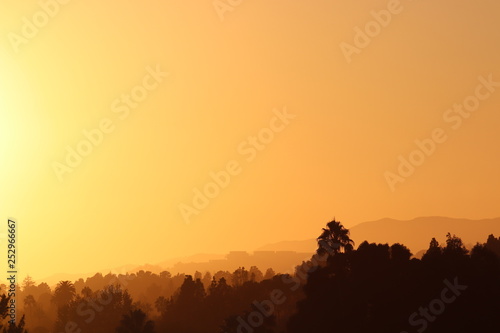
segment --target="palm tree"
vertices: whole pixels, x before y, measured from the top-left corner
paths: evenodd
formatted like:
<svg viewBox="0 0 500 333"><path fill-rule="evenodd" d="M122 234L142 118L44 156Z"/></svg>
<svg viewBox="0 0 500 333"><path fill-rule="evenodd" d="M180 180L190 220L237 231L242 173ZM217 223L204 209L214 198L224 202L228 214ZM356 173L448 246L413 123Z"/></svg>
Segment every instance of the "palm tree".
<svg viewBox="0 0 500 333"><path fill-rule="evenodd" d="M353 250L354 243L349 236L350 232L342 225L340 221L336 221L335 218L327 224L327 228L322 228L323 232L317 239L319 246L317 250L318 255L322 255L328 252L330 255L334 255L340 252L348 252Z"/></svg>
<svg viewBox="0 0 500 333"><path fill-rule="evenodd" d="M120 322L120 326L116 330L117 333L154 333L154 322L150 320L147 320L145 313L139 309L131 311L129 314L125 314Z"/></svg>
<svg viewBox="0 0 500 333"><path fill-rule="evenodd" d="M76 291L74 286L72 282L68 281L61 281L57 284L53 297L53 302L59 307L69 304L74 298L76 295Z"/></svg>

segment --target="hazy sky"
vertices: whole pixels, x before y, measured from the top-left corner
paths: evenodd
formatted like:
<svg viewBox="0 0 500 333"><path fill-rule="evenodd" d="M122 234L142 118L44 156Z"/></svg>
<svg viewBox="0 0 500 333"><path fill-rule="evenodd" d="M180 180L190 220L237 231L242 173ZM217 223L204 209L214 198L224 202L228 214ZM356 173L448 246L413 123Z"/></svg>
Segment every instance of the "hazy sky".
<svg viewBox="0 0 500 333"><path fill-rule="evenodd" d="M201 253L222 253L237 249L251 250L263 244L283 240L305 239L317 236L325 223L335 216L348 227L364 221L388 217L403 219L432 215L473 218L499 217L499 171L500 79L500 4L499 0L393 1L301 1L229 0L214 1L129 1L123 2L42 0L51 16L43 12L38 1L5 1L0 6L0 195L1 219L13 217L19 221L20 270L39 279L57 272L89 272L130 263L155 263L171 257ZM219 176L223 190L213 186L210 174L229 168L232 174ZM400 167L400 156L417 164L414 171ZM195 195L196 189L210 193L207 202ZM418 152L417 139L426 144L427 155ZM87 154L79 161L68 149ZM86 141L85 129L97 146Z"/></svg>

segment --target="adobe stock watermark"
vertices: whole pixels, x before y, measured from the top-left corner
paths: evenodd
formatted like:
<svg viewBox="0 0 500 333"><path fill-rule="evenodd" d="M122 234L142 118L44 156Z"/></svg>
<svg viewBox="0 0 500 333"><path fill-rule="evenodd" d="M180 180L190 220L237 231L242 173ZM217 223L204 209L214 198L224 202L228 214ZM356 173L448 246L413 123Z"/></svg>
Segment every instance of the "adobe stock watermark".
<svg viewBox="0 0 500 333"><path fill-rule="evenodd" d="M443 282L446 287L442 289L439 297L434 299L426 306L418 308L418 312L414 312L410 315L408 320L410 325L416 329L418 333L423 333L427 328L429 324L433 322L442 314L443 314L447 306L456 301L456 300L469 286L458 284L458 277L455 277L452 284L447 278ZM401 333L410 333L407 331L401 331Z"/></svg>
<svg viewBox="0 0 500 333"><path fill-rule="evenodd" d="M193 190L193 197L190 205L181 202L178 206L179 210L185 223L189 224L193 215L198 215L209 206L210 202L220 194L222 190L228 187L232 178L240 174L243 170L242 163L235 159L227 162L223 170L216 172L209 172L210 181L200 188L195 187ZM269 122L269 126L261 129L255 136L248 136L245 140L238 144L236 149L239 155L241 155L247 163L253 162L259 154L274 140L276 135L285 130L290 123L296 116L288 113L286 106L281 111L276 109L272 110L273 114Z"/></svg>
<svg viewBox="0 0 500 333"><path fill-rule="evenodd" d="M380 35L384 28L388 27L392 21L394 16L401 14L403 12L404 8L400 0L389 0L387 3L386 9L382 9L378 11L372 10L370 13L373 19L364 24L363 29L356 25L353 29L355 33L352 44L345 42L339 43L339 46L348 64L352 62L353 55L359 55L362 51L364 49L370 45L373 39Z"/></svg>
<svg viewBox="0 0 500 333"><path fill-rule="evenodd" d="M400 155L398 157L399 164L396 172L386 171L384 177L391 191L394 192L396 188L396 184L405 182L406 179L414 174L417 168L421 166L429 157L435 153L439 144L443 144L449 137L445 129L439 127L432 130L430 136L421 140L418 139L414 141L416 148L406 156ZM491 97L498 87L500 87L500 82L493 81L493 74L489 74L487 77L481 76L478 77L479 84L476 87L473 94L468 96L460 103L456 103L450 108L443 113L443 119L445 123L450 124L451 129L456 130L460 129L464 120L469 118L474 112L478 110L482 102Z"/></svg>
<svg viewBox="0 0 500 333"><path fill-rule="evenodd" d="M227 12L232 12L234 11L236 7L240 6L244 1L245 0L214 0L212 3L215 10L221 21L224 21L226 13Z"/></svg>
<svg viewBox="0 0 500 333"><path fill-rule="evenodd" d="M105 117L98 122L96 127L89 129L83 129L82 134L83 138L73 146L66 146L66 155L63 162L56 161L52 162L52 167L55 174L60 182L64 181L64 176L73 172L75 168L81 165L85 157L89 156L93 152L95 147L97 147L103 143L105 136L113 132L116 127L116 123L111 118ZM129 117L131 111L138 108L140 103L144 102L151 92L157 89L159 86L169 74L161 70L158 64L156 68L146 67L147 74L143 77L141 84L136 85L128 92L115 99L111 104L111 112L118 114L118 119L122 121Z"/></svg>
<svg viewBox="0 0 500 333"><path fill-rule="evenodd" d="M22 24L20 31L20 34L13 32L8 32L7 37L13 49L16 54L20 52L20 46L28 44L31 40L37 36L40 30L47 26L53 18L54 18L59 14L61 7L71 2L71 0L40 0L38 3L39 9L29 18L25 16L21 18Z"/></svg>

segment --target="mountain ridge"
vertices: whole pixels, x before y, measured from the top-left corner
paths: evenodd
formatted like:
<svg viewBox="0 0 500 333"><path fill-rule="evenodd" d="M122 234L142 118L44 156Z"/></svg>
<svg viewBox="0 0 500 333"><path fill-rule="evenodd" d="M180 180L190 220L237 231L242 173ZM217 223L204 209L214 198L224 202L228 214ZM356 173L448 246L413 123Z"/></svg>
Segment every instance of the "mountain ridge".
<svg viewBox="0 0 500 333"><path fill-rule="evenodd" d="M425 216L407 220L400 220L389 218L384 218L376 220L363 222L359 223L349 229L351 237L357 246L364 241L379 243L387 243L392 244L398 242L410 248L414 254L422 250L427 249L429 243L433 237L437 239L440 244L444 243L446 234L449 232L461 238L465 244L480 242L485 242L489 234L493 234L500 235L500 217L479 219L456 218L439 216ZM256 249L261 251L278 250L291 250L293 247L297 251L302 251L306 250L313 251L316 249L316 239L312 238L307 240L278 242L265 245ZM475 231L471 223L479 224L481 229ZM386 233L381 235L379 230L375 230L378 234L373 233L375 228L383 229ZM418 228L424 228L419 233L418 240L415 240L415 233L419 231ZM407 227L411 227L407 230L402 230L402 227ZM390 228L400 228L390 232Z"/></svg>
<svg viewBox="0 0 500 333"><path fill-rule="evenodd" d="M479 219L457 218L438 216L424 216L406 220L399 220L391 218L386 218L358 223L349 229L351 233L351 237L355 242L355 247L365 240L370 242L392 244L397 242L409 247L414 255L428 248L429 243L434 236L440 244L444 244L446 235L448 232L462 238L463 242L470 247L477 242L485 243L489 233L500 237L500 217ZM162 270L172 269L177 263L189 264L204 263L214 260L223 260L228 254L211 254L199 253L194 255L172 258L154 264L132 265L123 265L113 269L102 270L98 272L104 275L108 273L133 273L141 270L150 270L157 273ZM316 237L308 239L292 241L288 240L267 244L257 248L252 252L265 251L293 251L299 253L314 253L317 247ZM44 279L37 279L37 281L45 282L52 286L61 280L73 280L92 276L96 273L76 274L58 273Z"/></svg>

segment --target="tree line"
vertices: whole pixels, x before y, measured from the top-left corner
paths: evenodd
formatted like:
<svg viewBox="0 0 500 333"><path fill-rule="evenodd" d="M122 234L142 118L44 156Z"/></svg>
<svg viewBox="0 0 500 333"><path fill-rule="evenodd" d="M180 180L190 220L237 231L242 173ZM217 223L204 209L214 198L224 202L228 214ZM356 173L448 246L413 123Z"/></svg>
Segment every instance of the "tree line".
<svg viewBox="0 0 500 333"><path fill-rule="evenodd" d="M333 220L328 223L318 238L318 251L310 260L295 267L292 272L276 274L271 268L263 272L257 266L247 269L241 267L233 272L219 271L214 274L197 272L193 275L178 274L174 276L166 271L158 274L142 271L131 274L97 274L85 280L59 282L53 290L45 283L35 284L28 276L20 287L20 321L15 325L0 325L1 332L16 333L81 333L86 332L151 333L274 333L337 332L341 333L390 332L500 332L500 238L490 235L485 243L475 245L469 252L458 236L448 234L443 245L433 238L429 243L429 247L421 259L414 258L409 249L402 244L377 244L364 241L356 248L349 236L349 232L339 221ZM4 293L0 299L0 315L5 322L9 298Z"/></svg>

